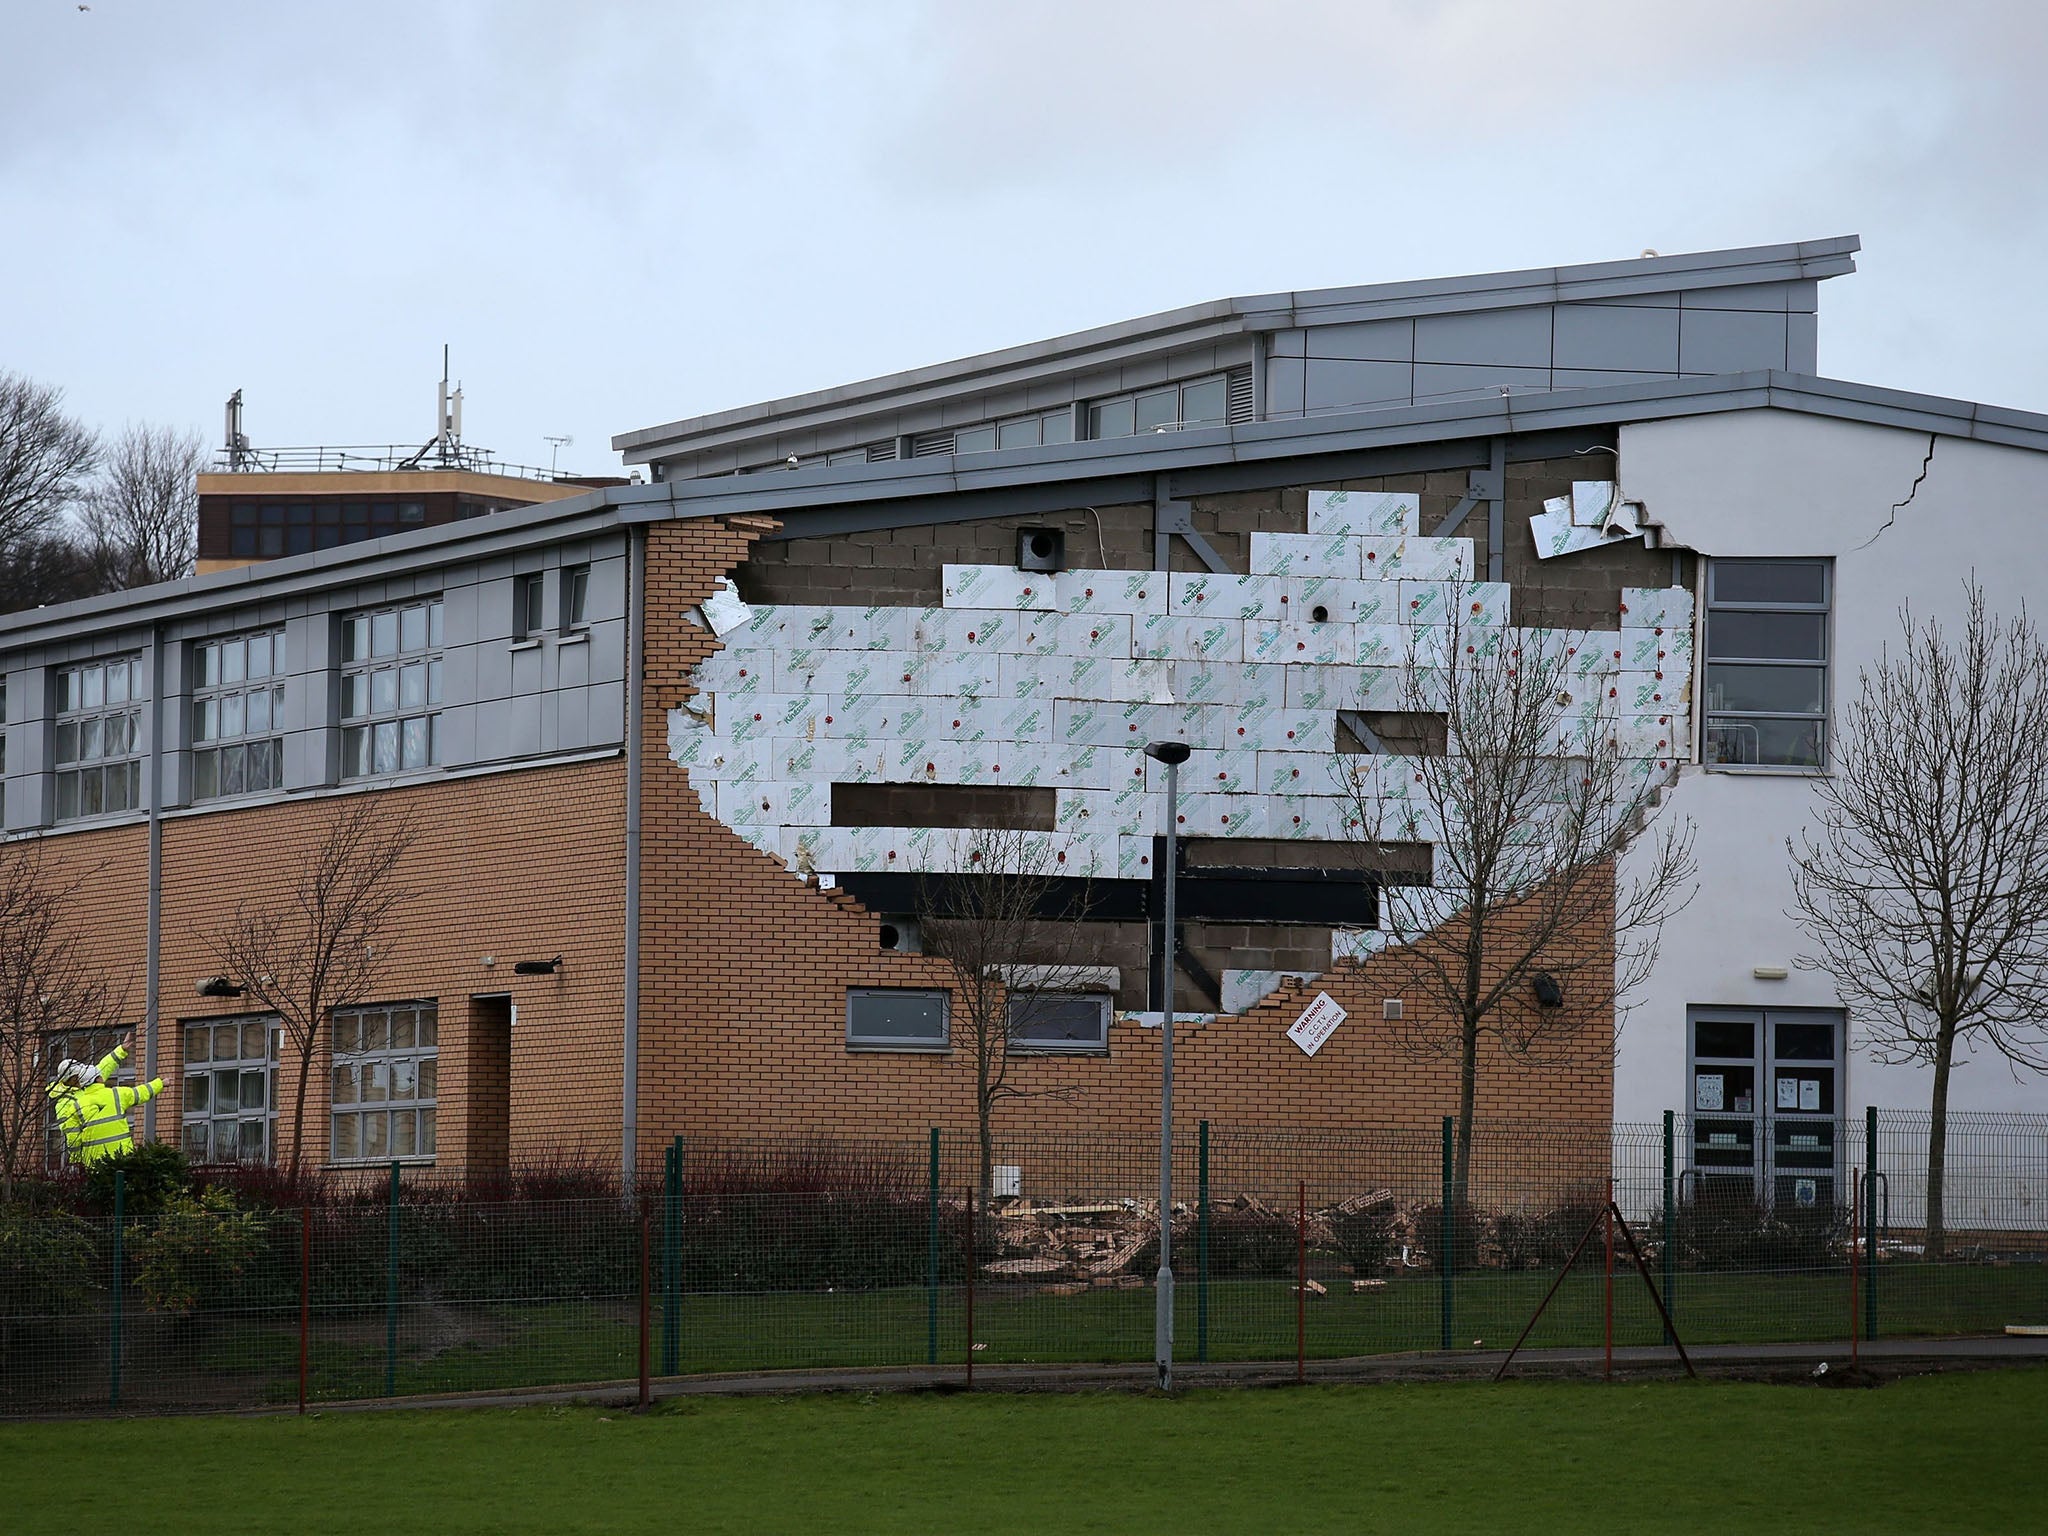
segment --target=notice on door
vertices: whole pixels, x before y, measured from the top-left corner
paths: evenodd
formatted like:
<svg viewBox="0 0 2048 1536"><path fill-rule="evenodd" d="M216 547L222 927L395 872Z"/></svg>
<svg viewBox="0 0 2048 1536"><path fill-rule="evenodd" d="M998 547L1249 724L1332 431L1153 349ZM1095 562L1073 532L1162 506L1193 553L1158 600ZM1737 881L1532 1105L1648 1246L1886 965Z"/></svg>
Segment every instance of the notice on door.
<svg viewBox="0 0 2048 1536"><path fill-rule="evenodd" d="M1325 993L1320 992L1287 1032L1287 1037L1306 1054L1313 1057L1347 1016L1346 1011Z"/></svg>
<svg viewBox="0 0 2048 1536"><path fill-rule="evenodd" d="M1695 1109L1702 1111L1720 1111L1724 1109L1724 1074L1718 1073L1698 1072L1696 1076L1695 1095Z"/></svg>

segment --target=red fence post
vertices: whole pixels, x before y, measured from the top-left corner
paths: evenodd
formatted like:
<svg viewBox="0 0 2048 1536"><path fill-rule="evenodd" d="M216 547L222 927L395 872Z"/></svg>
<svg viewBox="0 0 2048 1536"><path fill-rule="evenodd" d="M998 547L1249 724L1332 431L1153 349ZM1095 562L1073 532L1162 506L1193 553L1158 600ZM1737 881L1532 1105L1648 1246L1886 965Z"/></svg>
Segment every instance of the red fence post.
<svg viewBox="0 0 2048 1536"><path fill-rule="evenodd" d="M299 1326L298 1412L302 1417L306 1410L309 1369L310 1286L310 1203L302 1203L301 1218L301 1299Z"/></svg>
<svg viewBox="0 0 2048 1536"><path fill-rule="evenodd" d="M649 1218L644 1198L640 1208L640 1256L638 1364L639 1368L639 1384L638 1407L644 1411L651 1404L650 1361L650 1293Z"/></svg>
<svg viewBox="0 0 2048 1536"><path fill-rule="evenodd" d="M1305 1233L1306 1229L1305 1179L1298 1182L1297 1267L1297 1385L1305 1382L1305 1307L1307 1290Z"/></svg>
<svg viewBox="0 0 2048 1536"><path fill-rule="evenodd" d="M976 1267L975 1238L975 1192L970 1184L966 1199L966 1386L969 1391L973 1388L975 1342L974 1333L975 1273Z"/></svg>

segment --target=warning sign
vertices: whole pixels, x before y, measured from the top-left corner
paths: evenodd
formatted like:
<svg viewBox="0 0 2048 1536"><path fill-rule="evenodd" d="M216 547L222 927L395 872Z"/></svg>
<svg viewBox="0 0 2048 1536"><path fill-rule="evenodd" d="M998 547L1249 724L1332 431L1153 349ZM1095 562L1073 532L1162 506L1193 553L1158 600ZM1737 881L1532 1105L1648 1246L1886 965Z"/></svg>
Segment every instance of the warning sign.
<svg viewBox="0 0 2048 1536"><path fill-rule="evenodd" d="M1325 993L1320 992L1287 1032L1287 1037L1306 1054L1313 1057L1346 1017L1346 1011Z"/></svg>

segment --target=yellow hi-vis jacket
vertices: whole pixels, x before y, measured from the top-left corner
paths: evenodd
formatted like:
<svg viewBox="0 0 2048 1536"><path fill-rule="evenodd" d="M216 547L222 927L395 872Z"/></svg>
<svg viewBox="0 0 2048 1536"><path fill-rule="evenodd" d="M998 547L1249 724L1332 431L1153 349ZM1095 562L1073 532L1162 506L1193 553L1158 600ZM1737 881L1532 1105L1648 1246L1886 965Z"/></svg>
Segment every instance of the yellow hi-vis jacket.
<svg viewBox="0 0 2048 1536"><path fill-rule="evenodd" d="M71 1161L84 1166L129 1150L133 1144L127 1117L129 1111L149 1101L162 1091L164 1084L159 1077L138 1088L118 1086L106 1081L128 1056L127 1046L119 1046L97 1064L101 1080L82 1089L57 1082L49 1090Z"/></svg>

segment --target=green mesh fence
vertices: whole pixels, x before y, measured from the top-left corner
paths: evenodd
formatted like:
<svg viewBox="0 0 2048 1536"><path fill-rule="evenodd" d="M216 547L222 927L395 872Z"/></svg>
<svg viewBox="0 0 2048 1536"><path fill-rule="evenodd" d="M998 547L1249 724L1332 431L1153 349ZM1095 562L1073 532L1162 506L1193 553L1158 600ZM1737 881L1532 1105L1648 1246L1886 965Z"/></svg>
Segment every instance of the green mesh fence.
<svg viewBox="0 0 2048 1536"><path fill-rule="evenodd" d="M443 1392L627 1383L682 1374L855 1367L1146 1361L1152 1358L1160 1236L1156 1139L1007 1133L992 1141L950 1132L910 1141L769 1141L712 1147L678 1142L634 1184L551 1171L484 1177L406 1168L301 1184L201 1178L199 1192L152 1190L143 1209L95 1204L78 1183L20 1190L0 1203L0 1414L228 1409ZM1927 1116L1885 1112L1816 1132L1812 1117L1607 1126L1429 1124L1331 1135L1190 1124L1174 1146L1171 1232L1178 1362L1324 1359L1410 1351L1540 1348L1664 1342L1653 1284L1688 1345L1967 1334L2048 1319L2048 1116L1951 1116L1946 1129L1939 1235L1928 1198L1931 1137Z"/></svg>

